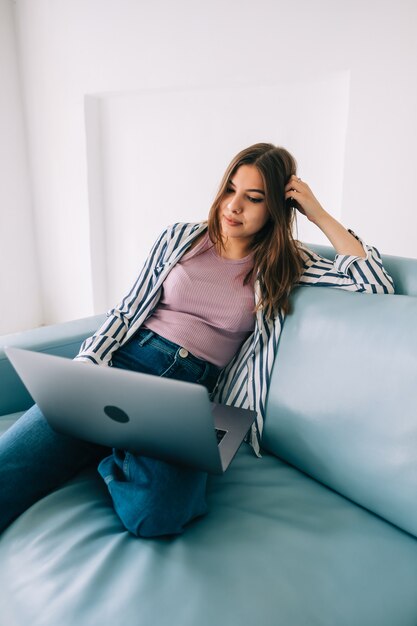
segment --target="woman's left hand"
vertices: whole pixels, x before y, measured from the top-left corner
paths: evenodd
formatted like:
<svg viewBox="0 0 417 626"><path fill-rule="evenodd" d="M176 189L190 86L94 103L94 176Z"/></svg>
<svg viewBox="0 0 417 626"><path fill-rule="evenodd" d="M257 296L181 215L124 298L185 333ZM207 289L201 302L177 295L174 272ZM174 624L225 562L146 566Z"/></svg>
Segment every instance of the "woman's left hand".
<svg viewBox="0 0 417 626"><path fill-rule="evenodd" d="M296 208L312 222L316 222L318 217L325 212L323 208L318 201L307 184L295 175L292 175L285 188L285 198L288 199L292 198L296 200L297 204Z"/></svg>

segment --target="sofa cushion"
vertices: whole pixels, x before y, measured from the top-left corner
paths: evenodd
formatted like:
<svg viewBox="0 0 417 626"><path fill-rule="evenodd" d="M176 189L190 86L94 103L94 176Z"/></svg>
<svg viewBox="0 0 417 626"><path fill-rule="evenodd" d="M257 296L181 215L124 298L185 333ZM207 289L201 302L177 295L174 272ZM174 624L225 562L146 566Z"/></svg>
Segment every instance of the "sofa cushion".
<svg viewBox="0 0 417 626"><path fill-rule="evenodd" d="M292 295L293 312L286 317L271 378L263 440L265 448L337 491L417 536L417 338L417 299L408 296L376 295L349 292L323 287L298 287Z"/></svg>
<svg viewBox="0 0 417 626"><path fill-rule="evenodd" d="M124 530L114 512L105 486L94 469L87 470L36 504L13 523L0 539L0 603L3 623L18 626L96 626L102 624L209 626L216 624L278 626L303 626L315 624L322 626L415 626L417 615L417 540L271 455L256 458L247 444L243 444L236 458L223 477L210 477L208 488L209 514L188 526L184 535L174 538L138 539Z"/></svg>

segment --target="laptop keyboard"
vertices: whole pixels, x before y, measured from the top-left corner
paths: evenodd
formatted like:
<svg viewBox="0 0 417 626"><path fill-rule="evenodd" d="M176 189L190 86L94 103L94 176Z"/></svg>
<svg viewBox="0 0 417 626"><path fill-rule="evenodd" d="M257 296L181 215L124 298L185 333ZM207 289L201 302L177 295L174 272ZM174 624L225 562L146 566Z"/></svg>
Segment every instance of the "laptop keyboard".
<svg viewBox="0 0 417 626"><path fill-rule="evenodd" d="M215 428L217 439L217 444L219 445L225 435L226 435L227 431L221 429Z"/></svg>

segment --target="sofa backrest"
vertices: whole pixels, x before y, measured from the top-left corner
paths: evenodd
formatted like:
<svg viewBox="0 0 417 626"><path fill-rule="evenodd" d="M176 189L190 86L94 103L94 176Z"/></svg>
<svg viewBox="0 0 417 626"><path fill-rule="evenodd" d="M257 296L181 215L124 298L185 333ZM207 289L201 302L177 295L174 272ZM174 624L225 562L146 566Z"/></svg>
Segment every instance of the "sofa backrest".
<svg viewBox="0 0 417 626"><path fill-rule="evenodd" d="M303 286L295 288L291 296L292 312L286 317L272 374L267 404L263 440L263 447L343 495L417 536L417 298L403 295L376 295L344 291L337 288Z"/></svg>

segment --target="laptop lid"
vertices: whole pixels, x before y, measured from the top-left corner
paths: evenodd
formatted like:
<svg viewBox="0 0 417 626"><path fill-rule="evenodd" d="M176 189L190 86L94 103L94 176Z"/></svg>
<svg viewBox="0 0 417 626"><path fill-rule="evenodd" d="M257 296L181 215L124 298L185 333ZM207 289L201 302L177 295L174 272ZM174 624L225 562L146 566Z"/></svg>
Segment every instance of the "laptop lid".
<svg viewBox="0 0 417 626"><path fill-rule="evenodd" d="M203 385L116 368L82 364L70 359L13 347L6 347L5 352L47 420L55 430L96 443L189 466L212 473L223 473L230 463L257 414L253 411L210 403L208 392ZM227 432L218 446L215 426Z"/></svg>

